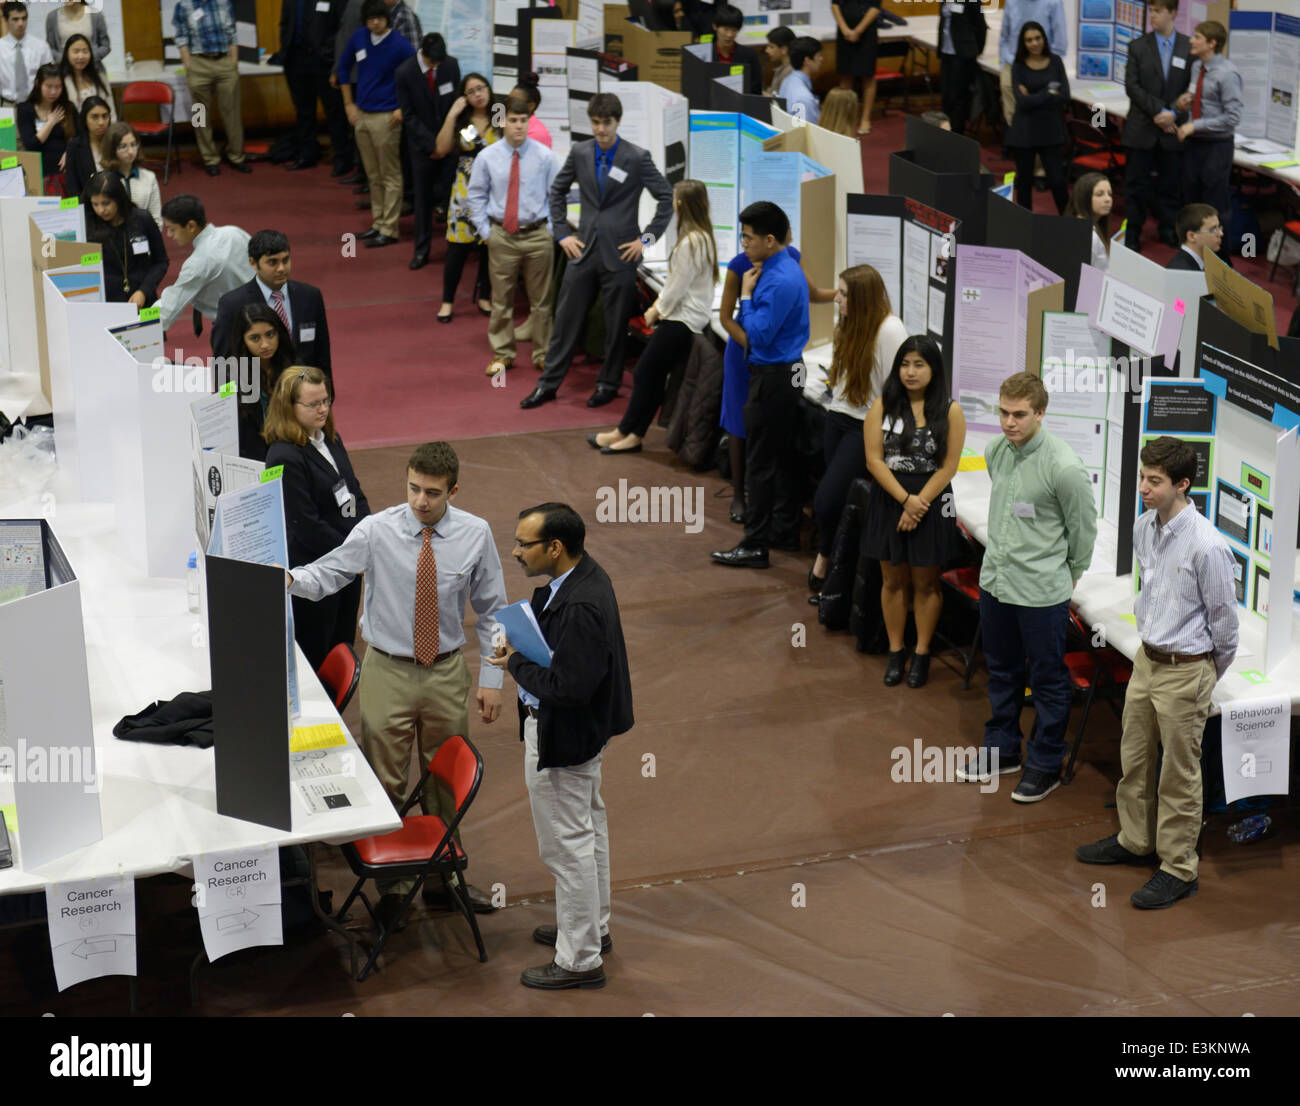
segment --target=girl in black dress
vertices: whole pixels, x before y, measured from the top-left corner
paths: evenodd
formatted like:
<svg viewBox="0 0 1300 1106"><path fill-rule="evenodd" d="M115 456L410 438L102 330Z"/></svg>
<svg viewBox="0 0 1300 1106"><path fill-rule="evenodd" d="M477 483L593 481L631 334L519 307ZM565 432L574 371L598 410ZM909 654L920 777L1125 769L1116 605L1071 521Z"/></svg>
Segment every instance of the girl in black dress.
<svg viewBox="0 0 1300 1106"><path fill-rule="evenodd" d="M917 647L907 679L908 687L922 687L928 678L931 640L942 609L940 569L959 549L950 482L958 467L967 428L960 406L950 399L941 352L935 340L927 335L908 336L899 348L880 397L867 414L864 431L868 471L874 480L868 507L868 525L864 530L864 554L881 561L882 580L881 605L889 641L889 656L883 682L890 687L902 681L908 586L912 588Z"/></svg>
<svg viewBox="0 0 1300 1106"><path fill-rule="evenodd" d="M217 386L232 378L231 371L241 373L241 386L252 366L257 366L258 394L256 400L241 394L238 406L239 456L251 460L266 461L267 447L262 432L274 384L284 370L296 362L292 339L277 313L263 301L242 306L236 313L229 331L228 348L220 352L226 359L227 372L218 374Z"/></svg>
<svg viewBox="0 0 1300 1106"><path fill-rule="evenodd" d="M859 135L871 133L871 121L876 89L875 75L877 66L878 22L881 8L880 0L836 0L830 5L837 27L836 56L841 88L852 88L860 84L862 105L857 131Z"/></svg>
<svg viewBox="0 0 1300 1106"><path fill-rule="evenodd" d="M90 241L99 244L105 283L105 299L109 302L128 302L142 309L156 303L158 285L166 274L169 262L162 235L151 216L133 205L121 177L114 171L103 171L92 176L85 189L83 202L89 208L87 233Z"/></svg>
<svg viewBox="0 0 1300 1106"><path fill-rule="evenodd" d="M1059 214L1064 211L1068 197L1063 151L1067 138L1064 111L1070 103L1069 82L1062 59L1051 53L1045 31L1038 22L1028 21L1021 28L1011 75L1016 111L1006 133L1005 143L1012 152L1016 163L1015 191L1017 203L1032 209L1034 156L1040 157Z"/></svg>

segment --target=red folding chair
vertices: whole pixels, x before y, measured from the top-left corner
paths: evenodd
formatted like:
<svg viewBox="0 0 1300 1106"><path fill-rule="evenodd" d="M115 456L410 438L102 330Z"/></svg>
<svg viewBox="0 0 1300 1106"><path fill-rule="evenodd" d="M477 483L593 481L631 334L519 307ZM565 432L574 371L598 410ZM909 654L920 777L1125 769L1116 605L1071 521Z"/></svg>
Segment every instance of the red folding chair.
<svg viewBox="0 0 1300 1106"><path fill-rule="evenodd" d="M1123 714L1120 704L1132 673L1132 664L1123 654L1109 646L1096 647L1092 642L1092 633L1082 622L1072 608L1069 613L1070 622L1083 640L1084 650L1066 651L1064 658L1076 701L1082 701L1082 711L1078 728L1064 775L1064 782L1070 782L1092 704L1100 691L1122 723Z"/></svg>
<svg viewBox="0 0 1300 1106"><path fill-rule="evenodd" d="M962 689L969 689L974 668L979 656L982 631L982 625L979 619L979 580L983 551L980 545L959 521L956 526L973 564L942 572L940 582L963 604L974 612L976 617L976 627L970 644L964 648L936 630L935 636L957 653L962 662Z"/></svg>
<svg viewBox="0 0 1300 1106"><path fill-rule="evenodd" d="M318 677L333 699L337 711L342 714L354 694L359 682L359 665L353 649L345 642L341 642L331 650L317 671Z"/></svg>
<svg viewBox="0 0 1300 1106"><path fill-rule="evenodd" d="M131 104L154 104L160 108L160 121L131 121L131 125L141 138L159 136L166 132L167 144L164 167L164 184L168 182L173 146L174 124L174 91L170 84L160 81L138 81L127 84L121 94L122 109ZM161 121L161 109L164 105L169 109L166 122ZM181 170L179 157L177 162L178 174Z"/></svg>
<svg viewBox="0 0 1300 1106"><path fill-rule="evenodd" d="M401 927L401 921L428 876L438 874L450 899L462 911L470 926L482 963L488 959L463 876L469 860L454 835L478 791L482 779L483 761L475 747L464 738L456 735L444 741L400 811L403 826L393 833L365 838L342 846L342 851L358 880L335 917L343 923L348 908L358 896L378 929L378 940L356 981L361 982L368 976L391 934ZM362 888L367 880L392 880L413 877L414 884L387 925L378 918ZM431 778L453 796L456 812L449 825L436 815L422 814L408 816L407 812L420 801Z"/></svg>

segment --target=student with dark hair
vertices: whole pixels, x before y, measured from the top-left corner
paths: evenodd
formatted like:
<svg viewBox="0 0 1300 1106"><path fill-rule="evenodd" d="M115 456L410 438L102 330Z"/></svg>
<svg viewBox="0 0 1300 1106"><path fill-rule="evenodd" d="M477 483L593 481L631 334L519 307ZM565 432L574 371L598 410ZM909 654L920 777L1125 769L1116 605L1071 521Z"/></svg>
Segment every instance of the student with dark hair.
<svg viewBox="0 0 1300 1106"><path fill-rule="evenodd" d="M650 13L646 20L647 29L654 31L687 31L692 30L687 22L682 0L650 0Z"/></svg>
<svg viewBox="0 0 1300 1106"><path fill-rule="evenodd" d="M831 11L837 27L836 58L841 88L852 88L861 85L862 107L858 128L858 134L870 134L876 87L875 79L878 45L878 21L881 10L880 0L832 0Z"/></svg>
<svg viewBox="0 0 1300 1106"><path fill-rule="evenodd" d="M261 303L273 310L292 337L297 364L317 367L325 373L333 387L330 337L323 295L317 287L290 279L291 267L290 245L286 236L278 230L262 230L249 237L247 247L247 265L253 269L253 278L221 297L212 331L212 344L215 353L229 344L231 322L238 309L248 304Z"/></svg>
<svg viewBox="0 0 1300 1106"><path fill-rule="evenodd" d="M890 650L883 682L890 687L902 682L905 658L904 641L910 587L916 628L916 645L906 683L916 689L928 681L931 640L942 610L941 567L960 550L950 482L956 472L964 444L966 425L961 407L951 400L939 346L928 334L908 337L898 348L880 396L867 415L864 428L867 467L874 480L869 501L864 554L880 561L882 576L881 604Z"/></svg>
<svg viewBox="0 0 1300 1106"><path fill-rule="evenodd" d="M943 112L951 122L950 129L959 134L964 133L972 100L972 88L979 73L978 59L984 50L987 34L987 26L980 0L959 0L941 4L939 29L940 79Z"/></svg>
<svg viewBox="0 0 1300 1106"><path fill-rule="evenodd" d="M1074 184L1064 215L1089 221L1092 227L1091 250L1091 265L1103 271L1108 268L1110 244L1109 219L1113 204L1112 189L1108 178L1101 172L1084 173Z"/></svg>
<svg viewBox="0 0 1300 1106"><path fill-rule="evenodd" d="M1187 204L1179 211L1175 225L1180 247L1167 262L1165 267L1170 269L1203 272L1205 267L1204 257L1207 250L1218 255L1222 245L1224 230L1219 214L1212 205L1201 203ZM1227 256L1226 261L1231 267L1231 259Z"/></svg>
<svg viewBox="0 0 1300 1106"><path fill-rule="evenodd" d="M1050 51L1046 33L1040 24L1029 20L1021 28L1012 69L1012 77L1016 111L1006 133L1005 144L1013 152L1016 165L1015 190L1016 202L1032 210L1033 159L1040 158L1059 213L1064 211L1068 198L1063 150L1067 137L1064 113L1070 102L1069 82L1062 59Z"/></svg>
<svg viewBox="0 0 1300 1106"><path fill-rule="evenodd" d="M522 96L528 101L531 113L527 135L531 139L540 143L548 148L553 148L553 140L548 128L537 115L542 99L539 84L539 77L534 71L522 75L519 82L509 94Z"/></svg>
<svg viewBox="0 0 1300 1106"><path fill-rule="evenodd" d="M778 96L786 101L786 111L807 123L816 124L820 117L820 104L813 90L813 81L821 71L822 61L822 49L819 41L809 36L800 36L794 40L788 49L789 63L792 70L779 87Z"/></svg>
<svg viewBox="0 0 1300 1106"><path fill-rule="evenodd" d="M47 195L61 195L63 190L63 170L66 163L66 152L69 141L76 133L77 115L67 96L57 65L48 64L38 67L30 93L24 102L18 104L15 110L16 131L25 151L41 153L44 190Z"/></svg>
<svg viewBox="0 0 1300 1106"><path fill-rule="evenodd" d="M468 733L472 678L462 650L466 642L463 620L467 601L476 612L480 662L476 698L482 722L492 723L500 716L502 673L492 662L499 625L492 614L508 603L500 560L488 522L450 504L458 489L459 460L447 442L432 442L416 447L406 465L405 502L358 520L340 546L286 575L291 595L315 601L336 593L364 574L364 605L360 631L368 646L360 672L361 748L395 809L406 798L413 745L422 764L428 764L446 738ZM386 927L396 921L403 898L412 885L410 880L380 884L379 918ZM436 790L429 798L430 812L450 823L455 811L449 797ZM477 913L494 910L491 897L465 884L470 905ZM449 904L444 892L425 887L425 903ZM315 403L328 400L320 388Z"/></svg>
<svg viewBox="0 0 1300 1106"><path fill-rule="evenodd" d="M767 41L765 50L771 70L771 76L764 89L764 94L770 96L778 96L783 82L792 72L789 55L789 49L796 37L790 26L778 25L767 32Z"/></svg>
<svg viewBox="0 0 1300 1106"><path fill-rule="evenodd" d="M25 4L11 0L6 0L1 9L5 36L0 39L0 106L9 107L27 100L32 91L35 75L40 67L53 62L53 55L48 45L38 35L28 34L28 12Z"/></svg>
<svg viewBox="0 0 1300 1106"><path fill-rule="evenodd" d="M203 108L203 118L192 128L208 176L220 175L220 159L213 137L214 105L219 112L227 140L225 155L231 169L241 173L252 172L245 158L238 64L239 49L233 0L175 0L172 21L172 37L179 51L187 82L195 105Z"/></svg>
<svg viewBox="0 0 1300 1106"><path fill-rule="evenodd" d="M80 113L88 97L99 97L108 105L112 122L116 119L113 94L100 64L94 57L90 42L84 35L76 34L65 41L59 65L69 99Z"/></svg>
<svg viewBox="0 0 1300 1106"><path fill-rule="evenodd" d="M743 12L727 2L720 2L715 6L712 18L714 40L711 61L718 63L744 66L743 93L753 95L761 95L763 87L761 62L756 49L737 43L737 37L744 24Z"/></svg>
<svg viewBox="0 0 1300 1106"><path fill-rule="evenodd" d="M293 365L280 372L273 387L262 432L267 445L266 467L283 466L282 480L289 564L313 562L336 550L371 511L335 425L325 374L312 367ZM293 598L295 636L314 672L320 668L331 649L339 643L354 644L362 582L355 578L339 590L314 602L299 596Z"/></svg>
<svg viewBox="0 0 1300 1106"><path fill-rule="evenodd" d="M176 281L162 291L159 302L161 327L165 332L176 320L184 308L192 303L196 311L210 320L215 319L221 297L244 282L247 272L249 234L235 225L217 226L208 223L203 205L195 195L183 194L170 198L162 207L164 233L180 246L192 246L193 252L182 265Z"/></svg>
<svg viewBox="0 0 1300 1106"><path fill-rule="evenodd" d="M521 512L515 532L514 557L528 577L550 576L549 584L535 589L530 605L553 656L548 667L537 665L505 643L491 663L509 670L518 687L518 714L525 751L525 777L541 859L555 878L556 924L536 927L533 940L555 948L553 962L524 970L520 983L537 989L598 988L606 983L601 956L613 948L609 928L611 905L607 818L600 792L602 753L611 738L629 730L634 723L629 667L616 596L607 574L585 549L585 527L580 516L564 503L545 503Z"/></svg>
<svg viewBox="0 0 1300 1106"><path fill-rule="evenodd" d="M671 216L672 191L648 152L617 136L623 108L616 94L597 93L586 105L594 139L574 144L549 190L551 227L567 260L558 296L545 370L535 389L519 405L528 410L554 399L568 370L588 312L598 290L603 296L605 332L604 358L596 389L586 403L593 408L613 401L623 378L627 325L635 303L636 267L644 248L664 234ZM641 191L648 190L657 202L655 217L643 234L638 225ZM580 226L575 233L567 217L568 192L576 180L581 200Z"/></svg>
<svg viewBox="0 0 1300 1106"><path fill-rule="evenodd" d="M310 169L317 164L321 152L317 139L316 106L320 101L330 136L333 158L333 177L344 176L354 160L351 137L339 89L328 80L334 68L335 44L344 8L344 0L304 3L294 0L281 0L279 47L288 88L296 116L293 138L294 157L286 167L292 171Z"/></svg>
<svg viewBox="0 0 1300 1106"><path fill-rule="evenodd" d="M1177 100L1181 120L1177 135L1184 145L1182 172L1185 203L1202 202L1214 207L1225 224L1230 216L1229 182L1234 158L1234 136L1244 111L1243 75L1223 53L1229 33L1219 22L1209 21L1197 25L1190 40L1190 51L1195 60L1192 64L1188 88Z"/></svg>
<svg viewBox="0 0 1300 1106"><path fill-rule="evenodd" d="M120 121L109 126L102 145L102 168L114 170L122 177L134 205L147 211L161 229L161 194L156 174L139 164L140 144L139 137L130 123Z"/></svg>
<svg viewBox="0 0 1300 1106"><path fill-rule="evenodd" d="M169 262L162 236L151 216L133 205L121 177L111 170L94 174L86 184L82 198L88 209L88 235L91 241L99 245L105 285L105 299L109 302L129 302L142 309L151 306L157 300L157 286L166 274Z"/></svg>
<svg viewBox="0 0 1300 1106"><path fill-rule="evenodd" d="M78 134L68 142L64 170L65 177L64 192L65 197L81 197L89 178L102 169L105 154L104 141L110 125L111 115L107 102L97 96L89 96L82 104Z"/></svg>
<svg viewBox="0 0 1300 1106"><path fill-rule="evenodd" d="M1163 909L1199 891L1197 844L1202 828L1203 804L1201 745L1214 687L1233 662L1238 646L1238 617L1234 578L1236 564L1225 539L1186 496L1198 468L1195 450L1179 439L1163 436L1148 442L1140 452L1139 488L1143 509L1133 525L1133 551L1141 571L1141 586L1135 601L1136 625L1142 640L1125 693L1120 753L1123 774L1115 792L1119 833L1076 849L1076 859L1087 864L1160 866L1150 880L1130 897L1138 909Z"/></svg>
<svg viewBox="0 0 1300 1106"><path fill-rule="evenodd" d="M455 297L466 260L473 254L477 260L474 291L479 313L490 316L492 312L491 285L486 243L481 239L472 219L468 195L469 180L478 154L502 137L489 81L479 73L470 73L463 78L460 97L452 104L439 133L437 149L441 156L456 155L456 175L448 210L442 300L435 320L449 324L453 318Z"/></svg>
<svg viewBox="0 0 1300 1106"><path fill-rule="evenodd" d="M757 201L740 212L741 240L753 266L742 279L738 322L745 335L750 373L748 398L745 408L747 486L749 491L744 538L734 549L710 553L711 561L733 567L768 568L770 547L798 550L801 497L794 477L799 467L795 447L800 390L792 384L810 334L808 279L787 250L789 220L783 209L768 201Z"/></svg>
<svg viewBox="0 0 1300 1106"><path fill-rule="evenodd" d="M240 456L251 460L266 461L267 445L262 433L274 386L283 371L297 363L291 338L281 318L263 302L244 304L234 312L228 332L228 344L218 350L216 384L217 388L235 378L243 388L247 387L250 366L257 365L257 395L250 395L241 390L238 406Z"/></svg>
<svg viewBox="0 0 1300 1106"><path fill-rule="evenodd" d="M84 0L62 0L62 4L47 13L45 25L46 41L53 55L58 55L72 37L83 37L92 47L95 60L102 65L103 60L111 51L111 42L104 14L99 10L92 11ZM95 8L102 8L103 3L97 3Z"/></svg>

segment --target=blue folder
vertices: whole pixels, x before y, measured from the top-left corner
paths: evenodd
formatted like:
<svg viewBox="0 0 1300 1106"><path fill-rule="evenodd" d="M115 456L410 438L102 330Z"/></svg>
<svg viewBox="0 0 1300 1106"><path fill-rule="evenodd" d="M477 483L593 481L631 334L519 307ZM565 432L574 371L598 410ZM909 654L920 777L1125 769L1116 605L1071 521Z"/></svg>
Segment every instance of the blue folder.
<svg viewBox="0 0 1300 1106"><path fill-rule="evenodd" d="M553 653L542 634L527 599L497 610L493 615L503 628L511 645L528 659L543 667L549 667Z"/></svg>

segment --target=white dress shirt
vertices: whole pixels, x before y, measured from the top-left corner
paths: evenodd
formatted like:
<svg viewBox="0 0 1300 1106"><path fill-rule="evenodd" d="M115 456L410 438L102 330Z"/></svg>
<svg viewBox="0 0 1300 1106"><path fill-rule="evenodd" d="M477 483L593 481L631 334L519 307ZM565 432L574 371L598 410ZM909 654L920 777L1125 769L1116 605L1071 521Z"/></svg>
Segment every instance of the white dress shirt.
<svg viewBox="0 0 1300 1106"><path fill-rule="evenodd" d="M338 466L329 448L324 435L323 430L318 429L314 434L309 436L309 442L321 455L336 473L338 472Z"/></svg>
<svg viewBox="0 0 1300 1106"><path fill-rule="evenodd" d="M1194 261L1198 269L1203 271L1205 267L1204 262L1202 257L1197 255L1195 251L1184 243L1179 248L1187 253Z"/></svg>
<svg viewBox="0 0 1300 1106"><path fill-rule="evenodd" d="M159 300L161 326L165 331L173 324L187 305L191 304L210 320L216 319L218 301L221 296L247 282L249 233L234 225L218 226L209 223L193 240L193 252L183 263L176 282L163 290Z"/></svg>
<svg viewBox="0 0 1300 1106"><path fill-rule="evenodd" d="M716 265L711 262L705 239L698 233L691 233L677 242L670 256L668 275L654 305L664 321L675 321L683 323L694 333L702 333L709 323L712 313L715 283Z"/></svg>
<svg viewBox="0 0 1300 1106"><path fill-rule="evenodd" d="M859 420L864 420L872 404L881 396L884 384L892 368L895 355L899 347L908 336L906 327L898 316L890 313L882 322L878 330L869 381L869 391L866 404L861 406L852 405L845 394L847 383L844 373L838 378L826 410L844 414Z"/></svg>
<svg viewBox="0 0 1300 1106"><path fill-rule="evenodd" d="M417 572L424 526L404 503L361 519L341 545L309 565L292 568L291 594L315 600L338 591L364 572L364 606L360 627L364 640L387 653L406 658L414 656L414 623ZM478 687L501 688L504 672L487 661L495 652L493 638L500 626L492 615L508 603L500 559L487 521L450 505L433 529L431 540L437 567L439 651L459 650L466 642L463 619L467 599L476 613L481 659Z"/></svg>
<svg viewBox="0 0 1300 1106"><path fill-rule="evenodd" d="M0 40L0 97L15 103L26 101L32 92L37 70L41 64L52 64L53 58L47 43L41 39L29 33L19 40L8 34ZM16 81L17 54L21 51L26 70L25 87L19 88Z"/></svg>
<svg viewBox="0 0 1300 1106"><path fill-rule="evenodd" d="M292 339L294 334L292 313L289 300L286 281L280 290L281 298L285 314L288 319L287 329ZM267 306L274 311L275 308L271 301L273 290L261 280L260 276L254 276L260 292Z"/></svg>

